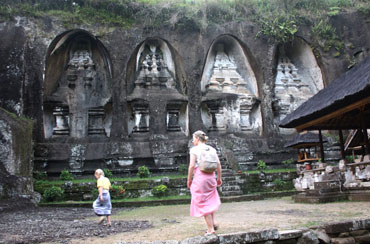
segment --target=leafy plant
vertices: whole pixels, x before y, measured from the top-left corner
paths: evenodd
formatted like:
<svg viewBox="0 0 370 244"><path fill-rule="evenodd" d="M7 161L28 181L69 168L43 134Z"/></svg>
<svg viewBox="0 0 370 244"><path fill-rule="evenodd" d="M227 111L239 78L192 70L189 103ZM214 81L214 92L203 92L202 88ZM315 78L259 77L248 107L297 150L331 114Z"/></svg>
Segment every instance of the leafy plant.
<svg viewBox="0 0 370 244"><path fill-rule="evenodd" d="M278 178L274 180L273 183L278 189L280 189L284 187L286 183L286 182Z"/></svg>
<svg viewBox="0 0 370 244"><path fill-rule="evenodd" d="M91 193L93 197L97 197L98 195L98 190L95 186L91 191Z"/></svg>
<svg viewBox="0 0 370 244"><path fill-rule="evenodd" d="M286 18L282 16L279 16L272 19L268 18L263 19L260 21L261 29L257 34L257 37L263 34L270 37L282 42L286 42L291 41L294 39L295 34L298 30L295 20L290 19L286 19Z"/></svg>
<svg viewBox="0 0 370 244"><path fill-rule="evenodd" d="M186 174L188 170L188 166L185 164L180 164L178 167L178 172L182 174Z"/></svg>
<svg viewBox="0 0 370 244"><path fill-rule="evenodd" d="M348 155L344 158L350 163L353 163L354 161L354 157L352 155Z"/></svg>
<svg viewBox="0 0 370 244"><path fill-rule="evenodd" d="M61 188L56 186L53 186L46 189L45 190L43 194L43 196L44 200L49 202L52 201L59 200L63 198L64 192Z"/></svg>
<svg viewBox="0 0 370 244"><path fill-rule="evenodd" d="M162 185L157 186L152 189L152 194L157 197L163 197L168 195L168 190L167 186L166 186L162 184Z"/></svg>
<svg viewBox="0 0 370 244"><path fill-rule="evenodd" d="M141 178L148 178L150 175L150 173L149 169L145 166L140 166L138 169L138 171L137 175Z"/></svg>
<svg viewBox="0 0 370 244"><path fill-rule="evenodd" d="M61 171L60 178L61 180L68 181L73 180L73 176L72 175L68 170L65 169Z"/></svg>
<svg viewBox="0 0 370 244"><path fill-rule="evenodd" d="M37 180L47 180L47 172L45 171L35 171L33 174L34 178Z"/></svg>
<svg viewBox="0 0 370 244"><path fill-rule="evenodd" d="M340 12L340 8L338 7L330 7L329 9L330 11L328 13L329 16L335 16L339 14Z"/></svg>
<svg viewBox="0 0 370 244"><path fill-rule="evenodd" d="M122 198L126 191L125 187L124 189L123 186L119 185L112 185L112 186L111 190L113 195L117 197Z"/></svg>
<svg viewBox="0 0 370 244"><path fill-rule="evenodd" d="M282 164L286 167L292 166L290 165L294 162L293 158L289 158L291 159L284 160L283 159Z"/></svg>
<svg viewBox="0 0 370 244"><path fill-rule="evenodd" d="M267 167L266 163L262 160L259 160L257 164L257 169L261 171L264 171Z"/></svg>
<svg viewBox="0 0 370 244"><path fill-rule="evenodd" d="M110 178L113 176L112 172L108 169L106 167L104 170L103 168L104 175L105 177Z"/></svg>

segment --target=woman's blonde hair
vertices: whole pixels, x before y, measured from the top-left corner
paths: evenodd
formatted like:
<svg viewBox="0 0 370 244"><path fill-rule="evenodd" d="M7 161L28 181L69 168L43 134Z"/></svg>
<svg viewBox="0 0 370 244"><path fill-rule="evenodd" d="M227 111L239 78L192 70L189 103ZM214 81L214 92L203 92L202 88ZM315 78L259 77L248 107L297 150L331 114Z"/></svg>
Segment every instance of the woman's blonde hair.
<svg viewBox="0 0 370 244"><path fill-rule="evenodd" d="M201 142L207 142L208 140L208 136L206 136L206 135L203 131L199 130L195 132L194 131L193 135L200 139Z"/></svg>
<svg viewBox="0 0 370 244"><path fill-rule="evenodd" d="M102 169L98 169L95 171L95 175L96 174L99 176L104 176L104 171Z"/></svg>

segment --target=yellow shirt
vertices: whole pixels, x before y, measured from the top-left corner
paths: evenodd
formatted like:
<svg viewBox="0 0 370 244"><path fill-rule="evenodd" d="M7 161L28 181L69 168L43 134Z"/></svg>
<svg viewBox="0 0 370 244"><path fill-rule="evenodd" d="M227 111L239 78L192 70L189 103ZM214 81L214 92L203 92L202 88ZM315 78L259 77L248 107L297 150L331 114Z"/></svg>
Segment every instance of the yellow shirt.
<svg viewBox="0 0 370 244"><path fill-rule="evenodd" d="M103 187L103 189L108 190L111 188L111 184L108 178L101 176L97 181L97 188Z"/></svg>

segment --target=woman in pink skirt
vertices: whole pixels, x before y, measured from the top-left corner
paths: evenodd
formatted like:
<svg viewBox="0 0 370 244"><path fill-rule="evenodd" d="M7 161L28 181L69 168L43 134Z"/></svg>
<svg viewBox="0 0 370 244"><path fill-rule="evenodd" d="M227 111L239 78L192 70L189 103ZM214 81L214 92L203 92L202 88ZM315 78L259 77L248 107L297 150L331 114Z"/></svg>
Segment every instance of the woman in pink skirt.
<svg viewBox="0 0 370 244"><path fill-rule="evenodd" d="M188 171L187 186L191 192L191 199L190 216L200 217L203 216L207 225L208 231L207 229L206 235L210 234L214 234L218 227L217 223L215 221L214 214L218 209L221 203L219 195L217 190L217 186L221 186L222 182L221 177L221 164L217 157L218 164L217 165L217 180L214 172L210 173L205 173L200 170L199 167L201 151L206 147L211 147L204 143L209 139L203 131L196 131L193 135L193 145L195 146L190 149L190 162Z"/></svg>

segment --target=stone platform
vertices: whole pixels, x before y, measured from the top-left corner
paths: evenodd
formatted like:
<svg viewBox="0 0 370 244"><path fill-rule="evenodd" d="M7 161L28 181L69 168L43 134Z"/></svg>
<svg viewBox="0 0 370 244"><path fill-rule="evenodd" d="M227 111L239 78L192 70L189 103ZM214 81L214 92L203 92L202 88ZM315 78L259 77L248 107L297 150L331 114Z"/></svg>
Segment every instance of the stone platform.
<svg viewBox="0 0 370 244"><path fill-rule="evenodd" d="M335 187L336 184L332 182L332 186L330 189L328 183L324 184L317 184L318 188L314 190L309 190L296 194L293 198L295 202L304 203L325 203L339 201L347 200L352 201L370 201L370 187L358 187L344 188L346 187L341 188L338 186ZM316 181L315 185L316 187L316 183L320 183Z"/></svg>

